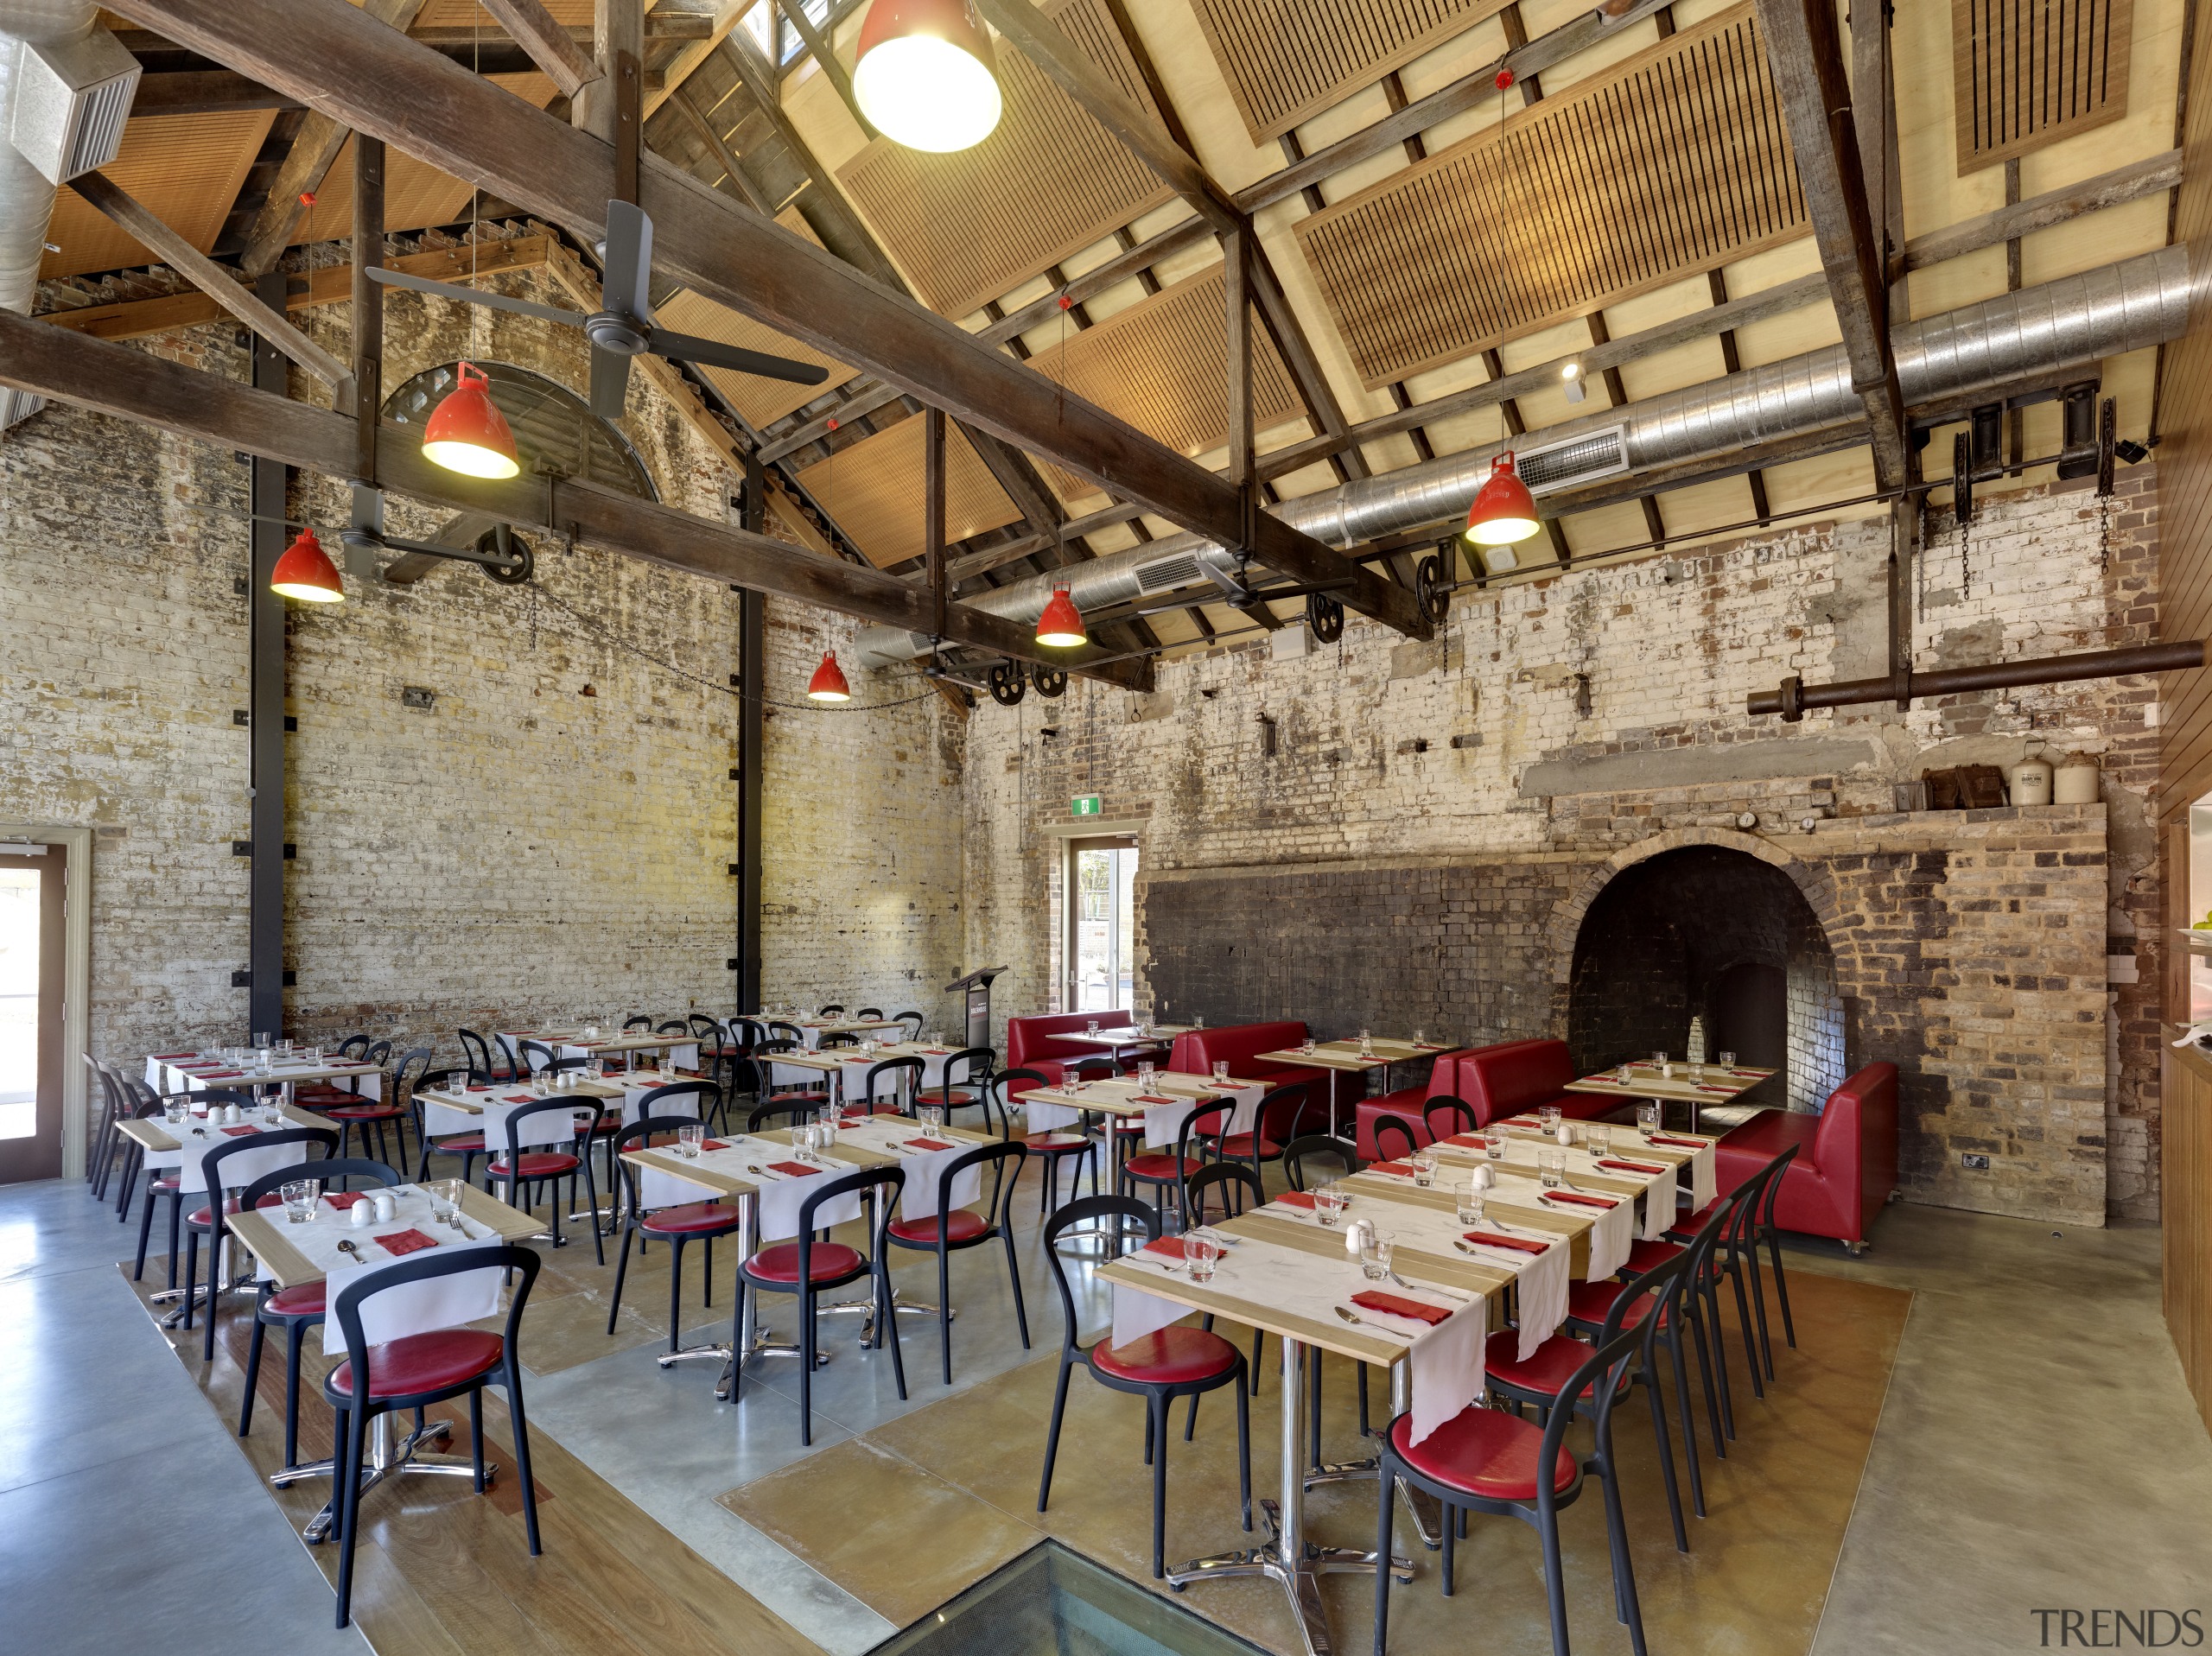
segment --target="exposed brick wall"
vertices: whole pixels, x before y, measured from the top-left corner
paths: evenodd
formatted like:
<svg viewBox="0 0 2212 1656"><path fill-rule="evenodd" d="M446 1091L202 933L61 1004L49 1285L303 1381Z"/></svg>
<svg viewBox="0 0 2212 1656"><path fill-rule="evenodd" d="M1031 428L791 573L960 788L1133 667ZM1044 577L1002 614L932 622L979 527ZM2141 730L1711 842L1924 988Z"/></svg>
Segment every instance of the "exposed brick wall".
<svg viewBox="0 0 2212 1656"><path fill-rule="evenodd" d="M360 1028L454 1052L456 1024L734 1010L736 701L737 595L727 587L592 548L541 542L535 583L503 587L456 565L404 590L351 579L345 606L289 615L289 820L288 1031L307 1037ZM0 818L99 828L93 871L93 1050L127 1064L173 1042L243 1038L247 862L230 851L247 834L247 733L232 718L246 702L247 467L224 452L56 404L0 440ZM861 702L899 701L883 710L821 713L802 694L821 647L849 636L850 624L777 600L767 609L764 991L775 998L940 1007L930 992L957 971L959 730L912 680L863 686ZM461 354L482 354L583 388L587 359L571 330L391 293L386 384ZM633 374L628 432L666 504L721 519L734 479L677 411ZM243 380L247 357L226 326L143 341L146 348ZM328 528L345 521L337 485L303 479L289 509ZM326 348L348 350L341 306L304 314ZM395 499L392 532L421 535L442 516ZM510 291L558 301L558 290L526 274L500 279ZM436 692L429 711L402 704L404 686ZM327 403L296 374L293 395Z"/></svg>
<svg viewBox="0 0 2212 1656"><path fill-rule="evenodd" d="M1743 697L1793 671L1815 682L1883 671L1885 525L1822 524L1458 598L1437 640L1411 643L1354 616L1340 642L1291 662L1248 643L1169 663L1147 697L1072 686L1064 701L980 710L970 726L966 787L969 956L1014 967L999 988L1002 1012L1054 1004L1058 839L1071 795L1100 793L1106 818L1140 820L1139 1004L1162 1017L1305 1018L1326 1031L1414 1025L1477 1042L1566 1030L1574 927L1614 860L1700 834L1768 847L1788 864L1834 949L1835 985L1801 973L1796 1006L1843 1010L1842 1032L1801 1061L1808 1100L1839 1067L1893 1056L1907 1070L1907 1185L1916 1199L2086 1221L2155 1214L2157 876L2144 802L2155 771L2152 680L2098 681L1915 705L1817 711L1796 726L1745 716ZM2108 509L2077 483L1984 499L1961 573L1957 529L1938 513L1916 591L1916 658L1931 665L2120 646L2155 638L2156 478L2149 465L2126 472ZM2035 750L2093 752L2105 764L2104 804L2052 826L2037 814L1899 813L1899 787L1936 765L2014 762ZM2141 956L2141 984L2113 988L2118 1073L2107 1063L2107 951ZM1276 753L1262 756L1257 714L1275 720ZM1989 1174L1963 1171L1967 1148L1993 1156ZM1590 713L1577 710L1575 675L1588 676ZM2040 850L2075 861L2037 868Z"/></svg>

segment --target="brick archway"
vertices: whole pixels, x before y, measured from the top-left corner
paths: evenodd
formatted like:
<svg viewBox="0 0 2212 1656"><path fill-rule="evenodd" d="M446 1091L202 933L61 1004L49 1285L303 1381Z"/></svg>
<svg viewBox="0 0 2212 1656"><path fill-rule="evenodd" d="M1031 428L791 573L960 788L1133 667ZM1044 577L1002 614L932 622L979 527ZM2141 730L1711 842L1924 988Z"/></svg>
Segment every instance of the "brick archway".
<svg viewBox="0 0 2212 1656"><path fill-rule="evenodd" d="M1779 869L1796 885L1834 947L1842 912L1833 877L1824 869L1799 860L1770 838L1732 829L1691 828L1667 831L1620 850L1589 871L1573 892L1555 905L1544 933L1554 987L1563 999L1572 978L1576 941L1590 906L1608 884L1624 870L1666 853L1690 847L1713 847L1738 852Z"/></svg>

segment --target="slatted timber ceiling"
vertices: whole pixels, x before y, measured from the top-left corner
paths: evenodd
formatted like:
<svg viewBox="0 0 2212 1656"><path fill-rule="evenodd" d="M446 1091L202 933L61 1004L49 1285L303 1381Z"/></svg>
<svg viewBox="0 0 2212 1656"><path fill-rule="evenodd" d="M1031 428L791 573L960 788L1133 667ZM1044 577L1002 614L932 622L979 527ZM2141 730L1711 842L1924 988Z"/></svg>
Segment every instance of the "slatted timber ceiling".
<svg viewBox="0 0 2212 1656"><path fill-rule="evenodd" d="M1959 172L1965 174L2038 149L2124 116L2127 104L2133 0L1952 0L1955 98Z"/></svg>
<svg viewBox="0 0 2212 1656"><path fill-rule="evenodd" d="M1172 198L1170 187L1016 51L1001 46L997 60L1007 101L1000 125L981 145L949 155L916 151L880 137L856 155L837 176L926 305L947 316L964 316ZM1131 100L1157 112L1103 0L1071 0L1052 13L1062 29Z"/></svg>
<svg viewBox="0 0 2212 1656"><path fill-rule="evenodd" d="M1806 232L1805 214L1786 130L1748 0L1569 89L1299 222L1295 229L1365 384L1380 386Z"/></svg>
<svg viewBox="0 0 2212 1656"><path fill-rule="evenodd" d="M922 555L925 550L925 419L906 418L804 470L800 480L836 523L878 568L890 567ZM959 430L949 426L946 440L946 536L949 545L1017 520L1020 515Z"/></svg>
<svg viewBox="0 0 2212 1656"><path fill-rule="evenodd" d="M1033 366L1166 445L1192 456L1225 443L1227 434L1225 295L1221 265L1190 276L1080 333L1070 331L1064 356L1058 343L1046 346L1031 359ZM1254 410L1255 429L1263 429L1303 412L1294 383L1266 331L1255 323ZM1065 500L1096 494L1096 485L1048 465L1045 470Z"/></svg>
<svg viewBox="0 0 2212 1656"><path fill-rule="evenodd" d="M102 172L204 253L212 247L274 118L271 111L241 111L138 119L127 124L118 157ZM39 269L41 278L107 270L154 262L154 255L71 189L58 192L46 239L60 251L45 254Z"/></svg>
<svg viewBox="0 0 2212 1656"><path fill-rule="evenodd" d="M1309 117L1406 64L1452 35L1504 10L1510 0L1193 0L1193 10L1254 143L1272 140Z"/></svg>
<svg viewBox="0 0 2212 1656"><path fill-rule="evenodd" d="M658 320L670 329L825 367L830 377L820 385L807 386L715 368L702 371L756 429L799 408L852 378L855 370L744 314L689 290L682 290L656 306ZM793 206L778 216L779 225L819 244L819 240Z"/></svg>

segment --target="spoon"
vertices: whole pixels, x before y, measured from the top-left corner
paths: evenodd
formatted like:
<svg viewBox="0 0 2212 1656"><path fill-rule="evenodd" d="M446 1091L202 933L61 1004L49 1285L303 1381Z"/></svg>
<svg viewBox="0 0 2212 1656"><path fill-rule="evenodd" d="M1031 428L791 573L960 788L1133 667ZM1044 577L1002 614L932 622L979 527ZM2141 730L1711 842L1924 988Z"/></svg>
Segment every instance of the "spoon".
<svg viewBox="0 0 2212 1656"><path fill-rule="evenodd" d="M340 1252L353 1258L358 1262L365 1263L365 1256L361 1255L357 1247L349 1239L340 1239L336 1245Z"/></svg>

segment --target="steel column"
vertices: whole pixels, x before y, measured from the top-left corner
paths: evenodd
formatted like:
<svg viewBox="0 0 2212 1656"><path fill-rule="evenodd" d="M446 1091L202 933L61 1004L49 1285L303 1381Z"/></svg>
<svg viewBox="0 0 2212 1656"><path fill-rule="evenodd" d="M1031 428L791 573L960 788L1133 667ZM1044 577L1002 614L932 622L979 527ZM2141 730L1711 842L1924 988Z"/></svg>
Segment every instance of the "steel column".
<svg viewBox="0 0 2212 1656"><path fill-rule="evenodd" d="M281 1035L283 1025L286 644L285 601L270 586L275 566L288 543L286 516L289 467L257 456L250 462L252 520L251 531L249 730L250 753L249 989L247 1031ZM289 390L289 363L265 339L252 335L253 387L282 396ZM287 278L273 271L257 280L257 296L280 312L285 302Z"/></svg>
<svg viewBox="0 0 2212 1656"><path fill-rule="evenodd" d="M740 593L740 743L738 814L737 1012L748 1015L760 1010L762 802L764 790L763 732L765 595L748 588ZM756 458L747 456L741 527L754 534L766 533L766 473Z"/></svg>

